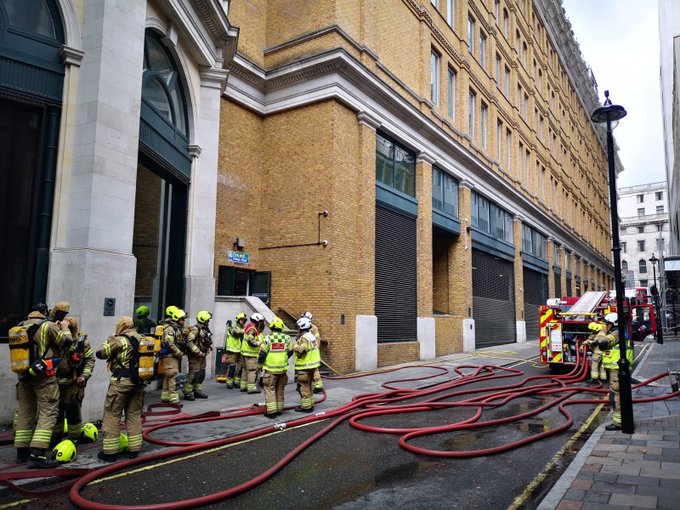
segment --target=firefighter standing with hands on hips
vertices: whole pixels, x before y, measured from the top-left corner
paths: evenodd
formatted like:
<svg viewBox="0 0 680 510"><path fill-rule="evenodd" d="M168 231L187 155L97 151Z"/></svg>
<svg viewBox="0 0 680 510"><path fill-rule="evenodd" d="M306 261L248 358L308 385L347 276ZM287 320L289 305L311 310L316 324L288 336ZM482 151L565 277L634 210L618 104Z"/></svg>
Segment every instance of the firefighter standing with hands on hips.
<svg viewBox="0 0 680 510"><path fill-rule="evenodd" d="M294 411L301 412L310 413L314 410L313 387L313 380L314 372L320 365L320 355L317 340L311 332L311 321L306 317L302 317L297 322L300 332L300 336L293 344L293 348L295 355L295 369L297 373L297 380L301 397L301 402L300 406L296 407Z"/></svg>
<svg viewBox="0 0 680 510"><path fill-rule="evenodd" d="M112 373L105 401L102 430L103 434L103 449L97 454L100 459L107 462L113 462L117 460L120 452L120 421L124 412L128 439L127 449L129 458L136 458L142 445L142 411L144 404L144 382L139 380L137 372L133 362L135 353L143 336L136 331L132 318L124 315L117 322L115 326L115 333L107 339L96 353L96 357L107 361ZM137 343L136 347L133 342Z"/></svg>
<svg viewBox="0 0 680 510"><path fill-rule="evenodd" d="M243 340L244 333L247 317L245 313L241 312L235 316L235 323L227 322L227 337L225 343L225 349L227 353L227 374L226 385L229 390L235 387L240 388L241 384L241 378L243 366L241 354L241 344Z"/></svg>
<svg viewBox="0 0 680 510"><path fill-rule="evenodd" d="M169 319L163 331L160 361L163 365L164 373L164 377L163 386L161 394L161 402L179 403L179 394L177 390L177 377L183 353L179 346L184 344L184 323L186 318L186 314L183 310L173 306L170 310Z"/></svg>
<svg viewBox="0 0 680 510"><path fill-rule="evenodd" d="M57 302L49 313L49 319L45 317L46 306L36 306L20 325L27 328L29 333L30 364L25 372L19 376L16 393L18 404L16 419L14 445L17 450L17 462L28 461L28 468L52 468L57 464L50 456L47 450L50 444L53 430L59 413L59 387L55 370L64 351L70 347L73 342L68 322L64 320L70 309L69 302Z"/></svg>
<svg viewBox="0 0 680 510"><path fill-rule="evenodd" d="M288 360L293 353L290 337L283 333L284 323L280 318L276 317L269 323L271 333L267 335L261 345L257 364L264 369L263 383L266 408L264 415L269 418L274 418L282 413L284 408L284 392L288 379L287 373L288 365Z"/></svg>
<svg viewBox="0 0 680 510"><path fill-rule="evenodd" d="M607 431L620 430L622 426L618 362L620 358L619 333L617 328L618 322L618 313L610 313L604 316L605 328L605 334L598 337L599 339L599 346L603 351L603 365L608 373L610 386L610 395L613 395L614 399L612 418L613 423L605 426ZM633 361L633 349L631 344L624 338L626 350L626 357L631 365Z"/></svg>
<svg viewBox="0 0 680 510"><path fill-rule="evenodd" d="M60 363L57 369L60 396L59 407L59 415L54 430L52 443L63 435L65 419L67 423L67 438L73 441L85 439L81 437L82 427L82 418L81 409L87 382L91 376L95 363L95 356L86 333L79 330L78 321L73 317L66 317L72 337L74 342Z"/></svg>
<svg viewBox="0 0 680 510"><path fill-rule="evenodd" d="M240 388L242 392L247 391L249 394L262 393L256 386L257 370L257 361L259 354L261 344L263 340L262 332L264 331L265 323L264 317L258 313L253 313L250 318L250 322L245 326L243 340L241 344L241 355L243 358L243 371L241 377L241 384Z"/></svg>
<svg viewBox="0 0 680 510"><path fill-rule="evenodd" d="M208 352L212 350L212 334L209 328L209 323L212 316L208 311L199 311L196 317L198 323L191 327L187 336L186 349L188 360L188 371L183 390L185 400L193 401L197 398L206 400L209 396L202 392L202 383L205 379L206 367L206 357Z"/></svg>
<svg viewBox="0 0 680 510"><path fill-rule="evenodd" d="M602 351L599 346L600 336L604 336L605 325L599 316L587 326L591 332L587 340L583 342L591 351L591 363L590 378L587 382L590 384L597 384L601 381L607 381L607 374L602 362Z"/></svg>

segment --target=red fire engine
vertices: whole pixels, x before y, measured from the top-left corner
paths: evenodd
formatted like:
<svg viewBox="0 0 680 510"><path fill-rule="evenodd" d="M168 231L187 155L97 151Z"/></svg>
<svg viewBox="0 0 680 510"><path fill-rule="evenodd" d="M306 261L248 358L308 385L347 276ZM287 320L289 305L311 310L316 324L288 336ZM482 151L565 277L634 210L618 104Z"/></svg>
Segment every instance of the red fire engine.
<svg viewBox="0 0 680 510"><path fill-rule="evenodd" d="M540 347L540 363L550 364L551 368L572 364L576 361L576 351L583 341L587 339L592 332L587 326L597 317L603 317L608 313L617 311L615 294L604 291L590 291L584 293L580 298L570 297L550 299L546 305L542 305L539 309ZM646 299L631 298L627 296L624 300L624 322L627 335L635 341L641 341L649 335L656 333L656 323L653 305ZM619 320L623 319L619 313Z"/></svg>

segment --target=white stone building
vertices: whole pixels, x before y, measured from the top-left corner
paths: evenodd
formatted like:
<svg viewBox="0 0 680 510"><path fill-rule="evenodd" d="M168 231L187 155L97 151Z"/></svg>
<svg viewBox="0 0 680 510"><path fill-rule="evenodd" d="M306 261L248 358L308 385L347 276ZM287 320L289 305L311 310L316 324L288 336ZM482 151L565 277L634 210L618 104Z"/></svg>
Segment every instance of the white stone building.
<svg viewBox="0 0 680 510"><path fill-rule="evenodd" d="M620 222L621 263L626 287L651 287L654 283L653 278L654 270L649 260L653 255L659 260L667 254L669 233L668 194L666 182L658 182L627 187L618 189L619 198L618 207ZM660 275L660 261L656 266L657 282Z"/></svg>

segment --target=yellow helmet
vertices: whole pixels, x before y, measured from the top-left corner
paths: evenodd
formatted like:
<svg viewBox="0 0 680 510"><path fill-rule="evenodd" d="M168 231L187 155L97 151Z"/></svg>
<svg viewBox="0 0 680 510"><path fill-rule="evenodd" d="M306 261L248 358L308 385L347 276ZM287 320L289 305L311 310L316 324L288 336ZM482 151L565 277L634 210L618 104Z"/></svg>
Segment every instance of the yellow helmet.
<svg viewBox="0 0 680 510"><path fill-rule="evenodd" d="M588 328L592 331L599 331L603 329L604 328L604 324L603 323L595 322L591 322L588 324Z"/></svg>
<svg viewBox="0 0 680 510"><path fill-rule="evenodd" d="M199 311L196 317L197 322L204 324L210 320L212 316L210 312L203 310L204 311Z"/></svg>
<svg viewBox="0 0 680 510"><path fill-rule="evenodd" d="M140 317L146 317L148 316L150 312L149 307L145 305L140 305L135 311L136 315Z"/></svg>
<svg viewBox="0 0 680 510"><path fill-rule="evenodd" d="M173 312L174 311L178 309L175 305L170 305L165 309L165 313L166 317L171 317Z"/></svg>
<svg viewBox="0 0 680 510"><path fill-rule="evenodd" d="M186 312L180 308L174 307L174 308L171 312L170 317L172 320L176 322L182 319L186 318Z"/></svg>
<svg viewBox="0 0 680 510"><path fill-rule="evenodd" d="M271 320L269 324L269 328L272 330L276 330L280 331L284 329L284 324L281 318L275 317L275 318Z"/></svg>
<svg viewBox="0 0 680 510"><path fill-rule="evenodd" d="M91 422L87 422L89 423L84 424L82 428L80 442L97 442L99 432L95 424Z"/></svg>
<svg viewBox="0 0 680 510"><path fill-rule="evenodd" d="M77 455L77 449L72 440L66 439L57 444L54 448L52 453L53 457L56 461L60 463L64 463L71 462L75 460Z"/></svg>
<svg viewBox="0 0 680 510"><path fill-rule="evenodd" d="M247 319L247 315L245 313L241 312L242 313L237 314L235 318L237 322L238 321L243 319Z"/></svg>

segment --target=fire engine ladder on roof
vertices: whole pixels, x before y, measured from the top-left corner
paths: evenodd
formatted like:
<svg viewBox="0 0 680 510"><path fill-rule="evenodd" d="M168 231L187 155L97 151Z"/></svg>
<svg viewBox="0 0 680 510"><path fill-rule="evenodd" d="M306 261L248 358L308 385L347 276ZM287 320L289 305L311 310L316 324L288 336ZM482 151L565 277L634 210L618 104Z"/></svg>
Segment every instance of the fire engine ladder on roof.
<svg viewBox="0 0 680 510"><path fill-rule="evenodd" d="M578 313L591 313L601 303L607 293L606 291L589 291L584 293L582 297L567 311L571 314Z"/></svg>

